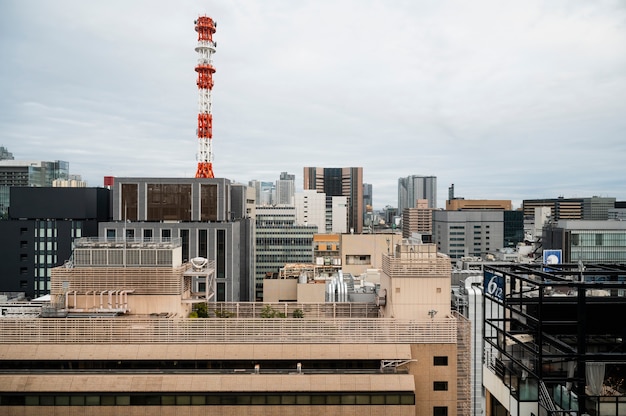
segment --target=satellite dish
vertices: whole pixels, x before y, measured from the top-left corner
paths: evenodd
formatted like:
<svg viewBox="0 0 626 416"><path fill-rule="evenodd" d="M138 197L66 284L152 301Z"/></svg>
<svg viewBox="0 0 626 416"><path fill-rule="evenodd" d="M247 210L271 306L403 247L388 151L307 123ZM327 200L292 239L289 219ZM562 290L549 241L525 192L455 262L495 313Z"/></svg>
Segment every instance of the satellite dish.
<svg viewBox="0 0 626 416"><path fill-rule="evenodd" d="M208 263L208 259L201 257L194 257L196 258L192 258L190 261L193 267L197 269L201 269L205 267Z"/></svg>

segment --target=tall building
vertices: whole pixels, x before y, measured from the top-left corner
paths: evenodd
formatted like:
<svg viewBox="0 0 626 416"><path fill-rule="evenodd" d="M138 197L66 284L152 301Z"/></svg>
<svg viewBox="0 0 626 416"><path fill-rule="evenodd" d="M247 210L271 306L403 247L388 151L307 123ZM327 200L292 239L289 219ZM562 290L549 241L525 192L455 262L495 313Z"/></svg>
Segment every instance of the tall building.
<svg viewBox="0 0 626 416"><path fill-rule="evenodd" d="M358 234L362 233L363 227L363 167L334 168L304 167L304 189L313 189L319 192L325 193L327 197L340 196L344 196L348 198L348 230Z"/></svg>
<svg viewBox="0 0 626 416"><path fill-rule="evenodd" d="M313 263L313 237L318 231L318 225L298 225L296 221L296 208L287 206L256 207L256 246L255 299L263 300L263 280L267 274L278 273L279 269L283 267L288 263Z"/></svg>
<svg viewBox="0 0 626 416"><path fill-rule="evenodd" d="M115 178L112 192L113 222L100 223L99 236L113 239L139 239L143 240L177 238L181 240L182 258L185 263L196 257L202 257L216 262L217 291L216 296L218 301L251 301L254 295L254 220L248 217L246 187L222 178Z"/></svg>
<svg viewBox="0 0 626 416"><path fill-rule="evenodd" d="M402 232L403 238L409 238L415 233L421 234L423 243L432 243L432 227L433 209L428 207L428 201L423 199L418 199L417 203L415 208L406 208L403 213L402 220Z"/></svg>
<svg viewBox="0 0 626 416"><path fill-rule="evenodd" d="M63 179L67 180L69 176L69 163L64 161L21 161L10 159L0 160L0 218L5 217L10 206L10 193L9 189L16 186L27 187L48 187L53 186L53 181L59 179ZM5 156L12 155L5 150Z"/></svg>
<svg viewBox="0 0 626 416"><path fill-rule="evenodd" d="M257 206L267 206L275 204L275 195L276 191L275 184L271 182L263 181L253 180L248 183L248 187L254 188L255 192L255 200Z"/></svg>
<svg viewBox="0 0 626 416"><path fill-rule="evenodd" d="M63 264L70 259L75 238L98 236L98 223L110 221L110 195L109 190L102 188L15 187L10 189L12 203L9 218L0 222L0 292L24 292L28 298L39 297L50 293L50 278L52 269Z"/></svg>
<svg viewBox="0 0 626 416"><path fill-rule="evenodd" d="M336 196L330 197L323 193L318 192L314 190L305 190L295 194L296 220L297 224L302 225L317 225L319 233L337 233L341 234L347 232L347 226L348 210L347 197Z"/></svg>
<svg viewBox="0 0 626 416"><path fill-rule="evenodd" d="M569 219L576 220L608 220L608 211L615 207L616 198L612 197L600 197L595 196L583 198L563 198L563 197L548 199L538 199L524 200L522 204L524 216L532 218L534 215L534 208L539 207L547 207L551 209L552 217L553 220Z"/></svg>
<svg viewBox="0 0 626 416"><path fill-rule="evenodd" d="M275 200L275 204L280 205L294 205L295 185L295 175L285 172L281 172L280 179L276 181L275 190L276 195Z"/></svg>
<svg viewBox="0 0 626 416"><path fill-rule="evenodd" d="M373 188L372 184L364 183L363 186L363 225L367 224L371 222L367 217L369 212L371 214L373 211Z"/></svg>
<svg viewBox="0 0 626 416"><path fill-rule="evenodd" d="M398 178L398 212L401 213L407 208L415 208L417 199L424 199L428 200L428 208L437 208L437 182L435 176L426 176L412 175L405 178Z"/></svg>

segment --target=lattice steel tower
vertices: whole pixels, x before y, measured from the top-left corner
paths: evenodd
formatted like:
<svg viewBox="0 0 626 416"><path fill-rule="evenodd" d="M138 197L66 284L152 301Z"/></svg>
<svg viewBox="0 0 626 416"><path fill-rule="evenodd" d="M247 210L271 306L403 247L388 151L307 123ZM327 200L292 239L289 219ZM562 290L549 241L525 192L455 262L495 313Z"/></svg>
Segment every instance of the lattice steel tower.
<svg viewBox="0 0 626 416"><path fill-rule="evenodd" d="M212 102L213 74L215 70L212 63L212 57L216 50L216 44L211 37L216 32L216 22L208 16L200 16L195 22L195 29L198 33L198 44L195 49L198 54L198 62L195 70L198 74L197 83L199 94L199 106L197 130L198 145L196 178L214 178L213 166L212 137Z"/></svg>

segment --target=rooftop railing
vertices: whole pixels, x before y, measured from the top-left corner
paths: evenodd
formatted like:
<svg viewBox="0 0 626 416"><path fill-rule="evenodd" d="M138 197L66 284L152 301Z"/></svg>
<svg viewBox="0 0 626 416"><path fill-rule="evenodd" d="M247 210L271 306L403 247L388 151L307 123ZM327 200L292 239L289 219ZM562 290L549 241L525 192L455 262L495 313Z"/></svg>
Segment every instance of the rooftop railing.
<svg viewBox="0 0 626 416"><path fill-rule="evenodd" d="M215 318L198 319L136 318L66 318L0 319L0 344L141 344L150 343L173 344L249 344L253 343L264 344L291 343L296 344L325 344L446 343L457 343L457 319L452 317L435 320L361 319L308 319L286 318L257 319Z"/></svg>

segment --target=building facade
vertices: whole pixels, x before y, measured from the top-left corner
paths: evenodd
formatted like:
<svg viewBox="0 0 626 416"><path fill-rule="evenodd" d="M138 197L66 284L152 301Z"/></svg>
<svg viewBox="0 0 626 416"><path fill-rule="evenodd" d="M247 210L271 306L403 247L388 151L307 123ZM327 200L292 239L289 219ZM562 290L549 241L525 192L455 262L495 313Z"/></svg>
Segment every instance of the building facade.
<svg viewBox="0 0 626 416"><path fill-rule="evenodd" d="M418 199L415 208L406 208L403 213L402 218L402 232L403 238L410 238L414 233L421 234L423 243L432 243L432 227L433 209L428 207L428 201L423 199Z"/></svg>
<svg viewBox="0 0 626 416"><path fill-rule="evenodd" d="M522 207L524 212L524 216L533 218L534 214L534 208L539 207L550 207L553 220L569 219L574 220L607 220L609 210L614 208L616 199L612 197L600 197L594 196L585 198L563 198L563 197L548 199L541 199L523 200Z"/></svg>
<svg viewBox="0 0 626 416"><path fill-rule="evenodd" d="M503 248L504 234L504 216L503 211L475 210L477 211L433 211L433 240L437 245L439 251L448 255L453 259L469 256L476 256L480 257Z"/></svg>
<svg viewBox="0 0 626 416"><path fill-rule="evenodd" d="M109 190L102 188L11 187L10 191L12 204L9 218L0 222L0 288L0 292L24 292L28 298L43 296L50 293L50 273L53 268L63 264L70 259L74 240L79 237L98 236L98 224L111 220Z"/></svg>
<svg viewBox="0 0 626 416"><path fill-rule="evenodd" d="M263 300L263 279L268 275L277 274L282 267L289 263L313 263L313 237L318 231L318 227L314 225L298 225L296 221L296 207L275 206L271 207L256 207L256 246L255 299Z"/></svg>
<svg viewBox="0 0 626 416"><path fill-rule="evenodd" d="M418 199L424 199L428 200L428 208L437 208L437 178L434 176L426 176L412 175L405 178L398 178L398 212L403 213L404 209L416 207L416 203Z"/></svg>
<svg viewBox="0 0 626 416"><path fill-rule="evenodd" d="M303 189L313 189L318 192L325 193L327 197L340 196L347 197L348 209L348 218L347 227L349 232L353 232L358 234L362 233L363 229L363 167L336 168L304 167L304 184Z"/></svg>
<svg viewBox="0 0 626 416"><path fill-rule="evenodd" d="M53 181L59 179L63 179L67 180L69 176L69 163L64 161L21 161L10 159L0 159L0 218L5 217L10 206L10 187L49 187L53 186ZM5 151L5 155L7 158L10 153Z"/></svg>
<svg viewBox="0 0 626 416"><path fill-rule="evenodd" d="M9 415L76 414L106 415L117 414L185 415L228 414L279 415L283 414L366 415L428 415L469 416L467 322L445 309L445 264L432 269L433 253L423 253L420 261L414 257L402 274L396 266L409 260L400 254L392 254L387 261L388 294L378 300L385 308L384 318L371 313L374 303L354 311L349 303L270 304L214 302L209 282L204 294L191 291L193 278L215 281L216 262L197 259L184 263L181 239L140 240L97 239L81 242L74 254L76 261L71 267L54 268L52 275L52 302L39 317L0 317L0 413ZM429 314L423 301L429 293L437 297L438 314ZM193 306L206 305L208 318L188 318ZM268 318L266 311L284 312L284 319ZM409 301L417 297L422 304L412 308Z"/></svg>
<svg viewBox="0 0 626 416"><path fill-rule="evenodd" d="M549 271L543 264L527 265L510 264L497 266L485 266L483 281L484 293L484 341L485 345L483 373L486 401L486 415L598 415L615 416L623 414L626 403L622 382L626 376L626 353L622 337L626 327L622 319L611 319L626 314L626 285L622 264L612 268L605 265L586 264L583 271L578 265L561 265Z"/></svg>
<svg viewBox="0 0 626 416"><path fill-rule="evenodd" d="M626 222L613 220L599 221L573 220L560 220L555 223L548 223L543 227L542 242L544 249L561 249L563 256L563 262L568 263L586 262L597 263L626 263Z"/></svg>
<svg viewBox="0 0 626 416"><path fill-rule="evenodd" d="M281 172L280 178L276 181L275 190L276 196L275 200L275 204L280 205L294 205L295 185L295 175L285 172Z"/></svg>
<svg viewBox="0 0 626 416"><path fill-rule="evenodd" d="M253 299L255 262L254 253L254 220L248 217L247 193L244 185L230 183L229 179L173 178L115 178L112 194L113 221L99 224L99 236L108 238L133 239L139 238L143 240L181 238L183 262L199 256L216 262L217 296L218 301L249 301Z"/></svg>

